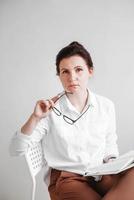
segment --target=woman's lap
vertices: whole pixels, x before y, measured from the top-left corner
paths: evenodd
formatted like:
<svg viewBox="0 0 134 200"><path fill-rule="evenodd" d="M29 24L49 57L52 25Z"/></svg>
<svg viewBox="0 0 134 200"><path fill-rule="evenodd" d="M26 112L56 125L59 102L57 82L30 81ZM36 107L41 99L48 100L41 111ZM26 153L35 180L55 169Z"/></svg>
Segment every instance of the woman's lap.
<svg viewBox="0 0 134 200"><path fill-rule="evenodd" d="M65 171L60 172L57 170L53 170L51 174L50 184L48 188L50 194L51 200L58 200L69 199L74 200L72 199L79 200L90 200L91 197L91 200L100 200L101 198L98 193L97 193L91 188L89 183L87 179L84 177L80 175L73 173L67 172L63 172Z"/></svg>
<svg viewBox="0 0 134 200"><path fill-rule="evenodd" d="M75 199L76 200L101 200L99 199L111 200L116 199L114 198L118 196L118 200L125 200L127 196L127 200L133 200L134 198L134 168L129 169L117 175L106 175L102 177L101 181L95 182L92 177L87 178L81 175L69 172L54 170L52 170L51 175L50 184L48 188L50 194L51 200L62 200L66 199L71 200Z"/></svg>
<svg viewBox="0 0 134 200"><path fill-rule="evenodd" d="M116 175L111 175L103 176L101 181L98 182L94 181L92 177L87 178L77 174L63 171L61 172L57 170L52 170L51 179L50 184L48 189L50 194L51 200L58 200L69 199L74 200L72 199L79 200L100 200L111 188L118 180L118 176Z"/></svg>

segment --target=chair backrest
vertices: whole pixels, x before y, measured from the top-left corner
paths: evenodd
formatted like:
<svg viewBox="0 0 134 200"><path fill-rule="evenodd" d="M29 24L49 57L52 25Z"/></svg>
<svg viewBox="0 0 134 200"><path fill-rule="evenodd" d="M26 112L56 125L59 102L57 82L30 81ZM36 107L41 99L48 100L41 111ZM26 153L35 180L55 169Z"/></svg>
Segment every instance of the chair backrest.
<svg viewBox="0 0 134 200"><path fill-rule="evenodd" d="M25 156L29 169L32 179L33 188L32 195L32 200L36 199L35 198L36 182L36 178L35 178L36 176L43 167L45 165L45 161L43 151L41 142L33 146L28 148L28 150L25 154Z"/></svg>

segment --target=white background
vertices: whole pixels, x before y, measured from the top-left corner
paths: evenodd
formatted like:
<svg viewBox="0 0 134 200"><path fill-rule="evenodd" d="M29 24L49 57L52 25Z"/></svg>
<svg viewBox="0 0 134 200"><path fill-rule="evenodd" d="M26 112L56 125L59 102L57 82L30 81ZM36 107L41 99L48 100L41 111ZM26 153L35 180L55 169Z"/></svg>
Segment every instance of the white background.
<svg viewBox="0 0 134 200"><path fill-rule="evenodd" d="M55 56L61 48L73 41L76 40L83 44L90 52L94 63L95 70L93 78L89 81L89 87L95 92L109 98L115 103L117 123L117 129L119 149L121 154L129 150L134 148L134 92L133 88L134 80L134 0L85 0L81 1L75 0L30 0L0 0L0 159L0 200L30 200L31 181L27 166L23 157L16 158L10 157L8 149L11 138L14 132L22 126L33 110L35 104L38 99L49 98L61 91L62 89L55 71ZM37 178L38 186L36 195L36 199L45 200L49 199L47 189L42 180L43 173Z"/></svg>

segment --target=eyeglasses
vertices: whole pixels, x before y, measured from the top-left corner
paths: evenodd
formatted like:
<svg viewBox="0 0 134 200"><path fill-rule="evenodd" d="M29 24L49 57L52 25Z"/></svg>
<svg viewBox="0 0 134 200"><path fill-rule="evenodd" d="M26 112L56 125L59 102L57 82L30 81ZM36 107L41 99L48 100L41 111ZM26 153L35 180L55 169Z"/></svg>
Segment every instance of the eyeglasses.
<svg viewBox="0 0 134 200"><path fill-rule="evenodd" d="M87 109L76 119L74 120L67 116L61 113L62 112L55 107L52 107L52 109L57 116L63 116L64 121L69 124L72 125L78 121L87 111L89 109L90 105L88 105ZM62 96L66 94L67 93L65 93L61 95L55 102L59 100Z"/></svg>

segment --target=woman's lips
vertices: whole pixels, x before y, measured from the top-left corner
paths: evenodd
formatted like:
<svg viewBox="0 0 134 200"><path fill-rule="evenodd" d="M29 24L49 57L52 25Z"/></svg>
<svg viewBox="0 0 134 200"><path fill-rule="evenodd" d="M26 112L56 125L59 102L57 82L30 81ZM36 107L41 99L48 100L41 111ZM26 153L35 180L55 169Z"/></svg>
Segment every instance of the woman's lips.
<svg viewBox="0 0 134 200"><path fill-rule="evenodd" d="M73 84L69 85L69 87L76 87L80 85L77 84Z"/></svg>

